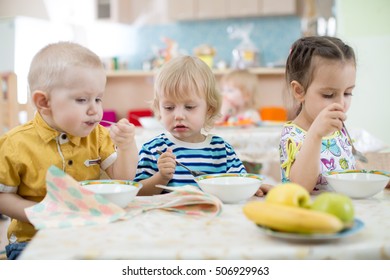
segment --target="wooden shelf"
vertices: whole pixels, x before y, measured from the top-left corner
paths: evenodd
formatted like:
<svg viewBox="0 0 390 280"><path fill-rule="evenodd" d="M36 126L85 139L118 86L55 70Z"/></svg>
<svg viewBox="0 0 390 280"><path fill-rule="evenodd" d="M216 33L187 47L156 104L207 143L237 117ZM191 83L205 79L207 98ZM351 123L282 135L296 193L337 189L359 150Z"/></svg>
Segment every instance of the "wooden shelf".
<svg viewBox="0 0 390 280"><path fill-rule="evenodd" d="M153 71L133 70L118 70L114 71L108 71L107 73L107 77L112 78L119 77L117 78L130 77L148 77L153 76L155 75L157 71ZM249 71L255 74L260 75L284 75L285 73L285 69L283 68L259 67L261 68L250 68ZM227 69L223 70L213 70L214 75L223 75L233 70L231 69Z"/></svg>

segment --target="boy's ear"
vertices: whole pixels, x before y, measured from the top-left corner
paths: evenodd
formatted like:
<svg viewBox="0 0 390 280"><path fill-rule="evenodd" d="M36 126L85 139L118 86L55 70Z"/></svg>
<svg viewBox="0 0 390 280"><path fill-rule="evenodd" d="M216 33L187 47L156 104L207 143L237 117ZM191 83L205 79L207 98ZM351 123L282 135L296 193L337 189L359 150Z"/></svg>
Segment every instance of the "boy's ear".
<svg viewBox="0 0 390 280"><path fill-rule="evenodd" d="M297 101L303 102L304 101L305 91L303 87L300 83L295 80L293 80L290 84L293 95Z"/></svg>
<svg viewBox="0 0 390 280"><path fill-rule="evenodd" d="M37 109L37 111L41 113L46 115L49 114L51 109L50 108L48 94L45 92L39 91L35 91L32 96L32 100L34 103Z"/></svg>

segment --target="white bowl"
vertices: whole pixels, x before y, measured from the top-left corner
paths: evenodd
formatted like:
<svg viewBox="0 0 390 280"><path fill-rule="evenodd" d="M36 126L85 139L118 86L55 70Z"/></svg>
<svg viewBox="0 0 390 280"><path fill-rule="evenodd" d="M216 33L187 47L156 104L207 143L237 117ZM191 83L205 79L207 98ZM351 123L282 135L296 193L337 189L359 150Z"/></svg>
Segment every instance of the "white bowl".
<svg viewBox="0 0 390 280"><path fill-rule="evenodd" d="M162 129L163 127L159 120L153 117L139 117L139 119L138 119L141 124L142 127L146 129Z"/></svg>
<svg viewBox="0 0 390 280"><path fill-rule="evenodd" d="M205 192L213 195L219 198L222 202L227 203L237 203L241 201L246 200L253 196L259 188L265 177L255 174L242 174L222 173L220 174L216 174L204 175L196 177L195 180L198 184L201 189Z"/></svg>
<svg viewBox="0 0 390 280"><path fill-rule="evenodd" d="M330 187L336 192L344 194L352 198L367 198L375 195L382 191L386 186L390 179L390 173L384 171L370 170L372 171L362 170L348 170L344 171L331 171L323 174L327 181Z"/></svg>
<svg viewBox="0 0 390 280"><path fill-rule="evenodd" d="M123 208L124 208L134 199L138 192L142 187L141 183L125 180L89 180L80 182L81 187L97 194L99 194L111 202Z"/></svg>

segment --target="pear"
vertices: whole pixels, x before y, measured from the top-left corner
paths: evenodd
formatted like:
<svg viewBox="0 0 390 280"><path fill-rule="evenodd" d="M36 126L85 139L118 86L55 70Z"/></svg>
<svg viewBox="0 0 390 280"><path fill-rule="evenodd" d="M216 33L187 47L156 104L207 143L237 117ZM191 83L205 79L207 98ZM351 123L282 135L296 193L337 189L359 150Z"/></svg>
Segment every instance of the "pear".
<svg viewBox="0 0 390 280"><path fill-rule="evenodd" d="M344 224L347 227L353 224L355 212L354 211L354 206L351 199L347 196L339 193L326 192L318 195L314 200L310 208L310 209L318 211L325 212L332 214L339 218Z"/></svg>
<svg viewBox="0 0 390 280"><path fill-rule="evenodd" d="M298 184L294 183L283 183L285 184L280 184L274 187L268 192L266 196L265 201L269 203L275 203L280 204L297 207L310 208L310 194L305 188Z"/></svg>

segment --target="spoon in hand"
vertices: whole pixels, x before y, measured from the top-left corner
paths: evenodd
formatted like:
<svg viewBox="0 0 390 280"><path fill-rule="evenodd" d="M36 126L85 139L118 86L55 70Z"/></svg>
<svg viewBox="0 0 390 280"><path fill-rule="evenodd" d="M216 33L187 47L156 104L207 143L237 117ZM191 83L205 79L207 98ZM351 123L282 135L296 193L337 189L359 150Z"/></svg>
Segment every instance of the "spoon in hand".
<svg viewBox="0 0 390 280"><path fill-rule="evenodd" d="M176 160L176 164L186 169L187 170L195 177L202 175L206 175L207 173L199 171L195 171L188 168L188 167L177 161ZM158 150L157 149L157 153L160 155L164 153L162 152Z"/></svg>
<svg viewBox="0 0 390 280"><path fill-rule="evenodd" d="M351 144L352 148L352 153L355 157L358 160L362 162L367 163L368 161L367 157L362 153L356 149L354 145L351 137L344 123L345 122L341 122L343 123L344 130L345 130Z"/></svg>

